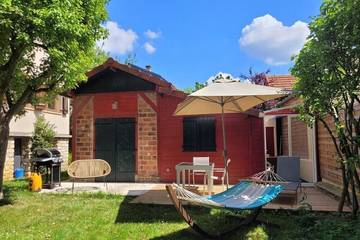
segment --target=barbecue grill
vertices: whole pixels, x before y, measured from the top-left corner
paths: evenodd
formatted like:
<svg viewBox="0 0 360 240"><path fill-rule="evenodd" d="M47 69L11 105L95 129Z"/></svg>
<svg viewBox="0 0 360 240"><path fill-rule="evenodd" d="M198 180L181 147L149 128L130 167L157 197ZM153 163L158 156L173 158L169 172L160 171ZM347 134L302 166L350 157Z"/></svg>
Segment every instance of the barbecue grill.
<svg viewBox="0 0 360 240"><path fill-rule="evenodd" d="M43 188L53 188L56 186L60 186L61 182L61 164L63 161L60 153L57 149L53 148L45 149L47 148L40 148L35 150L33 154L32 163L34 171L41 174L45 176L45 181L43 181Z"/></svg>

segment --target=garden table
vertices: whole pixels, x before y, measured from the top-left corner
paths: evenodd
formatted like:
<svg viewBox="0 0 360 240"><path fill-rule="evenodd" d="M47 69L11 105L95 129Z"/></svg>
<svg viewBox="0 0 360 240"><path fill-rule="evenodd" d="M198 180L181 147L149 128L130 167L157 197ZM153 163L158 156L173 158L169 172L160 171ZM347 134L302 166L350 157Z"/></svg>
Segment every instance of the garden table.
<svg viewBox="0 0 360 240"><path fill-rule="evenodd" d="M181 162L175 166L176 172L176 180L177 184L180 184L180 182L184 188L185 184L185 171L188 170L188 171L195 170L202 170L206 172L208 180L207 182L208 184L208 192L210 196L212 194L213 186L213 171L214 169L213 164L205 165L194 165L193 162ZM182 183L181 183L180 179L180 174L182 174Z"/></svg>

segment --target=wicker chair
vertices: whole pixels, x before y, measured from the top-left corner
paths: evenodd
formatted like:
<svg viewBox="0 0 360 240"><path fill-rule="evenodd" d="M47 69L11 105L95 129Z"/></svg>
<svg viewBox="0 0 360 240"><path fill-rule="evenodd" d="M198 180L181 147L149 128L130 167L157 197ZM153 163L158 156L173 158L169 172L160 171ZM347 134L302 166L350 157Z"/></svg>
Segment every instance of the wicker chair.
<svg viewBox="0 0 360 240"><path fill-rule="evenodd" d="M100 159L85 159L83 160L77 160L71 163L69 166L67 171L69 176L72 178L72 193L74 190L74 185L75 179L79 179L94 178L102 177L105 185L107 188L106 176L110 174L111 172L111 168L109 164L104 160Z"/></svg>

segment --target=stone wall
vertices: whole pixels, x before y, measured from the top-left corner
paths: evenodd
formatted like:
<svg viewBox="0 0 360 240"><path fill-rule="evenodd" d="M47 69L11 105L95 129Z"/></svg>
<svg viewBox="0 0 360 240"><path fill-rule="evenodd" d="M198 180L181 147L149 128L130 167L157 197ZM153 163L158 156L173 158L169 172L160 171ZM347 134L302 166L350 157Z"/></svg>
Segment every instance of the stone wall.
<svg viewBox="0 0 360 240"><path fill-rule="evenodd" d="M93 113L93 97L89 98L86 96L76 96L76 102L74 107L78 108L79 112L78 112L77 116L73 116L76 120L76 125L75 129L76 133L76 137L74 140L74 144L76 147L76 154L74 160L83 159L93 159L93 136L94 132Z"/></svg>
<svg viewBox="0 0 360 240"><path fill-rule="evenodd" d="M61 169L62 171L66 171L69 163L68 161L69 151L69 139L67 138L60 138L56 139L56 145L55 147L60 151L63 161L62 166L61 164Z"/></svg>
<svg viewBox="0 0 360 240"><path fill-rule="evenodd" d="M14 140L13 138L9 138L8 143L6 156L4 174L4 180L11 180L13 179L14 167Z"/></svg>
<svg viewBox="0 0 360 240"><path fill-rule="evenodd" d="M136 181L141 182L152 182L159 181L158 170L158 165L157 161L158 155L158 150L157 119L157 114L155 110L144 100L144 96L149 102L150 100L155 106L157 105L155 93L147 93L145 96L138 95L138 103L137 134L138 138L137 140L138 144L137 161L137 172Z"/></svg>

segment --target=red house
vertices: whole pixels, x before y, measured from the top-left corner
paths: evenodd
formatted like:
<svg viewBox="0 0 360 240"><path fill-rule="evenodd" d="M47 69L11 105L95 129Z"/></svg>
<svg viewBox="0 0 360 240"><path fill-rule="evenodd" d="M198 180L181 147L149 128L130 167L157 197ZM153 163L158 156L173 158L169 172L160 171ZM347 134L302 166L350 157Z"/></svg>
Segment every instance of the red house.
<svg viewBox="0 0 360 240"><path fill-rule="evenodd" d="M103 64L95 68L87 74L89 80L73 91L72 133L73 137L73 160L99 158L104 159L110 163L112 171L109 181L153 181L170 182L175 181L175 165L181 162L191 162L193 156L209 156L211 162L215 163L215 167L223 167L221 124L219 115L194 116L184 117L174 116L174 112L178 103L185 99L186 94L175 87L159 75L133 65L123 65L110 58ZM239 179L260 171L264 169L264 143L263 120L254 114L244 114L227 114L225 118L229 155L232 161L229 167L230 182L234 183Z"/></svg>

